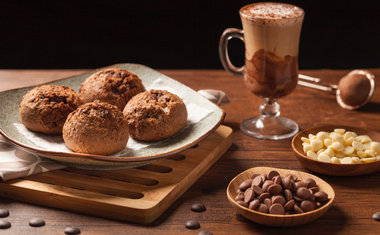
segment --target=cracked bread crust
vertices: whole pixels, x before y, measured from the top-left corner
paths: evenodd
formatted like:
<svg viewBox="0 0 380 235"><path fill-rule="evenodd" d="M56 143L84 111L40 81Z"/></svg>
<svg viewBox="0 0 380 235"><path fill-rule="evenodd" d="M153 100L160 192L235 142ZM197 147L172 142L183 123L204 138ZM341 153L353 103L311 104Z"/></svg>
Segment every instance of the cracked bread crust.
<svg viewBox="0 0 380 235"><path fill-rule="evenodd" d="M132 98L125 107L123 112L128 122L130 135L136 139L146 141L155 141L168 138L179 132L186 124L187 120L187 109L181 98L176 95L164 90L149 90L141 93Z"/></svg>
<svg viewBox="0 0 380 235"><path fill-rule="evenodd" d="M27 92L19 105L19 112L22 123L30 130L47 134L51 134L58 135L62 133L62 129L68 115L80 106L84 101L78 96L74 90L66 86L48 85L44 85L35 88Z"/></svg>
<svg viewBox="0 0 380 235"><path fill-rule="evenodd" d="M75 152L104 155L109 155L123 150L126 146L129 137L128 124L123 114L116 106L95 100L97 101L85 104L70 114L65 123L63 129L63 138L68 148Z"/></svg>
<svg viewBox="0 0 380 235"><path fill-rule="evenodd" d="M85 103L91 102L97 100L115 105L121 110L122 110L130 99L137 94L141 92L145 91L145 89L140 78L135 74L125 69L109 68L97 72L86 79L81 85L79 92Z"/></svg>

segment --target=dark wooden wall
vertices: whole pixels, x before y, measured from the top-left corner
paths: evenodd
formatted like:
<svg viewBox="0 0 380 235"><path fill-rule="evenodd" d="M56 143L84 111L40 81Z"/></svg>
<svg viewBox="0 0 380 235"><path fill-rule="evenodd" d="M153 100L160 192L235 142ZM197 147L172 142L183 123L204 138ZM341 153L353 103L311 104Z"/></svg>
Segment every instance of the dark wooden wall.
<svg viewBox="0 0 380 235"><path fill-rule="evenodd" d="M93 68L121 62L142 63L154 68L222 68L218 55L218 41L223 30L228 27L241 27L238 11L241 7L254 1L236 0L187 0L182 1L154 0L137 0L133 1L123 0L93 0L89 1L71 0L62 1L40 0L31 1L23 0L2 0L0 4L0 68ZM380 5L378 1L360 0L334 0L300 0L298 1L285 1L302 7L306 14L301 36L300 55L300 69L321 68L353 68L380 67ZM238 64L243 64L243 44L234 40L231 44L232 59Z"/></svg>

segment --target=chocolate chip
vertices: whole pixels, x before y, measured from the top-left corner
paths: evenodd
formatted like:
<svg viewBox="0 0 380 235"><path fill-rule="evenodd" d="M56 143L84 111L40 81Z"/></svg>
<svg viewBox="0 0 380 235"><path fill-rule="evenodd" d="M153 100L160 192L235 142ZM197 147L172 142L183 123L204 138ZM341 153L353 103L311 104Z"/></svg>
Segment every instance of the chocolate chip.
<svg viewBox="0 0 380 235"><path fill-rule="evenodd" d="M306 178L306 179L302 181L307 185L307 188L317 187L315 186L317 185L314 179L310 178Z"/></svg>
<svg viewBox="0 0 380 235"><path fill-rule="evenodd" d="M282 205L284 205L286 202L285 198L281 195L275 195L277 196L273 196L272 199L272 204L278 203Z"/></svg>
<svg viewBox="0 0 380 235"><path fill-rule="evenodd" d="M252 179L248 179L244 181L239 185L239 189L242 191L244 191L250 187L251 187Z"/></svg>
<svg viewBox="0 0 380 235"><path fill-rule="evenodd" d="M29 224L30 226L35 227L40 227L45 225L45 221L43 219L39 218L32 218L31 220L30 218Z"/></svg>
<svg viewBox="0 0 380 235"><path fill-rule="evenodd" d="M262 202L263 202L265 198L270 198L270 194L266 192L264 193L262 193L258 198L259 201Z"/></svg>
<svg viewBox="0 0 380 235"><path fill-rule="evenodd" d="M254 199L254 196L255 194L252 188L250 188L246 190L244 194L244 202L248 204L248 203Z"/></svg>
<svg viewBox="0 0 380 235"><path fill-rule="evenodd" d="M304 212L296 203L293 207L294 211L298 214L300 213L304 213Z"/></svg>
<svg viewBox="0 0 380 235"><path fill-rule="evenodd" d="M192 203L191 209L192 211L197 212L202 212L206 211L206 209L205 205L204 205L201 203L194 203L193 205Z"/></svg>
<svg viewBox="0 0 380 235"><path fill-rule="evenodd" d="M235 201L243 201L244 199L244 193L240 193L238 194L237 194L236 198L235 196Z"/></svg>
<svg viewBox="0 0 380 235"><path fill-rule="evenodd" d="M266 177L270 180L274 177L279 175L280 174L276 171L271 171L268 173L268 177Z"/></svg>
<svg viewBox="0 0 380 235"><path fill-rule="evenodd" d="M0 209L0 218L8 217L9 215L9 211L5 209Z"/></svg>
<svg viewBox="0 0 380 235"><path fill-rule="evenodd" d="M311 196L312 195L309 189L305 187L301 187L297 189L296 194L299 197L303 199L309 199Z"/></svg>
<svg viewBox="0 0 380 235"><path fill-rule="evenodd" d="M304 212L306 212L314 210L316 206L315 204L316 203L308 200L305 200L301 202L300 207Z"/></svg>
<svg viewBox="0 0 380 235"><path fill-rule="evenodd" d="M257 195L261 195L263 193L263 189L260 187L256 185L254 185L253 184L252 189L255 193Z"/></svg>
<svg viewBox="0 0 380 235"><path fill-rule="evenodd" d="M71 227L67 227L64 229L64 233L68 235L76 235L81 233L81 230L77 227L73 227L69 226Z"/></svg>
<svg viewBox="0 0 380 235"><path fill-rule="evenodd" d="M1 218L0 223L0 229L7 229L11 227L11 223L9 221L3 220Z"/></svg>
<svg viewBox="0 0 380 235"><path fill-rule="evenodd" d="M286 201L288 201L292 199L293 197L292 193L289 189L285 189L284 192L285 197Z"/></svg>
<svg viewBox="0 0 380 235"><path fill-rule="evenodd" d="M275 183L271 180L267 180L265 181L264 182L262 186L263 192L267 192L268 187L273 184Z"/></svg>
<svg viewBox="0 0 380 235"><path fill-rule="evenodd" d="M258 207L260 203L258 199L256 199L251 202L249 204L248 208L254 210Z"/></svg>
<svg viewBox="0 0 380 235"><path fill-rule="evenodd" d="M200 228L200 223L198 221L194 220L189 220L185 223L185 227L189 229L196 229Z"/></svg>
<svg viewBox="0 0 380 235"><path fill-rule="evenodd" d="M293 180L291 176L289 175L285 176L282 180L282 184L285 189L291 189L292 184L291 184Z"/></svg>
<svg viewBox="0 0 380 235"><path fill-rule="evenodd" d="M263 182L264 181L262 176L260 175L256 176L252 181L252 186L254 185L261 186Z"/></svg>
<svg viewBox="0 0 380 235"><path fill-rule="evenodd" d="M242 201L237 201L238 204L244 207L248 207L248 204L246 202Z"/></svg>
<svg viewBox="0 0 380 235"><path fill-rule="evenodd" d="M282 180L281 176L275 176L273 179L274 184L278 184L281 185L282 184Z"/></svg>
<svg viewBox="0 0 380 235"><path fill-rule="evenodd" d="M306 183L305 183L301 181L297 181L299 182L295 182L295 186L297 190L299 188L302 187L308 188Z"/></svg>
<svg viewBox="0 0 380 235"><path fill-rule="evenodd" d="M261 202L256 210L263 213L268 213L269 211L269 210L266 204L262 203Z"/></svg>
<svg viewBox="0 0 380 235"><path fill-rule="evenodd" d="M265 198L263 202L263 203L267 205L268 209L272 204L271 199L269 198Z"/></svg>
<svg viewBox="0 0 380 235"><path fill-rule="evenodd" d="M200 235L212 235L214 234L208 231L201 231L197 234Z"/></svg>
<svg viewBox="0 0 380 235"><path fill-rule="evenodd" d="M281 193L282 192L282 188L281 185L277 184L274 184L268 187L268 192L272 195L277 195Z"/></svg>
<svg viewBox="0 0 380 235"><path fill-rule="evenodd" d="M289 211L293 210L294 204L295 206L295 201L292 199L288 201L284 206L285 210Z"/></svg>
<svg viewBox="0 0 380 235"><path fill-rule="evenodd" d="M317 191L314 195L316 201L319 202L323 203L327 201L328 201L328 197L327 193L320 191L318 193Z"/></svg>
<svg viewBox="0 0 380 235"><path fill-rule="evenodd" d="M269 213L271 214L275 214L284 215L285 211L283 206L281 204L277 203L273 204L269 209Z"/></svg>
<svg viewBox="0 0 380 235"><path fill-rule="evenodd" d="M315 187L308 188L314 193L312 194L314 194L319 191L319 187L317 186Z"/></svg>
<svg viewBox="0 0 380 235"><path fill-rule="evenodd" d="M380 212L377 212L372 215L372 219L376 221L380 221Z"/></svg>

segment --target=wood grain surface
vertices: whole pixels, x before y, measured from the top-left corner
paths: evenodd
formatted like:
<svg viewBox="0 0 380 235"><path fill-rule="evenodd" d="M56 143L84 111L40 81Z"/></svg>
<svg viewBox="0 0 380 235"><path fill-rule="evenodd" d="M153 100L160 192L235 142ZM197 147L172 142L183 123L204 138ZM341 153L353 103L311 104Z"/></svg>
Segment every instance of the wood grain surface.
<svg viewBox="0 0 380 235"><path fill-rule="evenodd" d="M324 215L314 222L293 228L274 228L253 223L238 215L228 201L226 194L226 188L230 180L243 171L253 167L265 166L297 170L308 172L296 158L291 148L291 139L276 141L255 139L245 135L240 131L239 126L242 120L258 114L258 108L262 101L246 89L241 78L232 76L221 70L161 70L161 72L183 83L196 90L210 88L224 90L230 98L231 103L223 107L227 114L223 124L232 127L234 131L233 143L230 149L180 198L155 222L148 226L110 220L42 207L7 199L0 199L0 208L10 209L10 216L5 219L12 223L12 228L5 230L0 230L0 234L62 234L65 226L72 225L80 227L83 234L196 234L203 229L216 234L358 234L378 234L380 223L371 219L373 213L380 211L380 172L362 176L340 177L315 174L327 182L334 188L336 195L333 205ZM380 69L371 69L377 78L377 88L371 102L359 110L351 111L342 109L336 102L334 95L298 86L293 93L279 100L281 107L281 115L289 117L297 122L302 130L321 124L332 124L362 127L380 131ZM16 71L2 70L0 74L0 90L35 84L84 72L84 70ZM317 76L329 82L336 83L349 71L318 70L300 71L306 75ZM46 220L46 226L39 228L31 228L27 222L33 217L40 217ZM201 201L208 208L203 214L190 211L191 204ZM198 220L202 227L197 230L187 230L183 224L190 219Z"/></svg>

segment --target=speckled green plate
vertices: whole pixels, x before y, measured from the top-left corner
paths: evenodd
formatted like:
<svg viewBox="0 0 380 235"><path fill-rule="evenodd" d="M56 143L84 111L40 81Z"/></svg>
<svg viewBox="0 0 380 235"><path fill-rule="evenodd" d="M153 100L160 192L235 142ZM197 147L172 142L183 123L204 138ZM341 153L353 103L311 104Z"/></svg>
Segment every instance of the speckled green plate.
<svg viewBox="0 0 380 235"><path fill-rule="evenodd" d="M30 87L5 91L0 93L0 132L6 139L28 151L34 152L41 156L63 162L75 166L95 168L118 168L133 167L148 163L159 158L166 157L192 147L212 133L221 123L226 113L216 105L206 99L190 88L146 66L137 64L117 64L110 67L127 69L135 73L142 79L144 86L148 89L156 88L168 90L178 95L183 99L189 114L187 126L181 132L170 138L162 141L147 143L138 143L134 142L133 148L129 148L130 142L123 151L109 156L75 153L65 147L62 137L56 137L30 132L23 125L20 120L18 107L24 94L34 87ZM96 71L53 82L48 84L64 85L68 86L78 91L81 84L86 78Z"/></svg>

